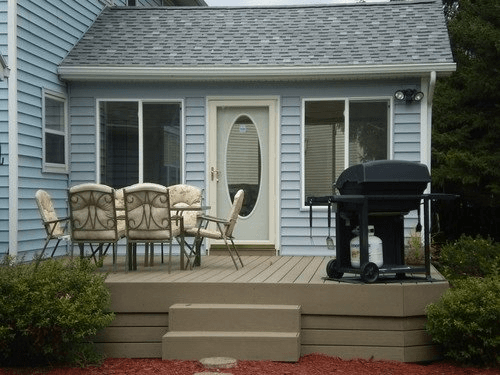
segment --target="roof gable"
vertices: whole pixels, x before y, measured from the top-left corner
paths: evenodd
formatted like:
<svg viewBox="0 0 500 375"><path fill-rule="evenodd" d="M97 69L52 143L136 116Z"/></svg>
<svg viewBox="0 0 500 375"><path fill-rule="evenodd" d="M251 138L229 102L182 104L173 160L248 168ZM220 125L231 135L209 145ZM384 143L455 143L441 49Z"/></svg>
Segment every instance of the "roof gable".
<svg viewBox="0 0 500 375"><path fill-rule="evenodd" d="M285 68L308 67L340 67L439 64L453 64L448 34L441 5L435 0L405 2L363 3L335 5L271 7L175 7L134 9L118 7L106 9L61 64L61 72L69 71L72 67L143 68L229 68L233 69L281 67Z"/></svg>

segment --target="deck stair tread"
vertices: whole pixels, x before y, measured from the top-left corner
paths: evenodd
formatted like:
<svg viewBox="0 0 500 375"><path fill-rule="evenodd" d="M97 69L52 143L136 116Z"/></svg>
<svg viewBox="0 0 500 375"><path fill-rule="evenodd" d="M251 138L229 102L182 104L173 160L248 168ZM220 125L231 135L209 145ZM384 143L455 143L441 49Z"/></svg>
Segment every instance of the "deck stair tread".
<svg viewBox="0 0 500 375"><path fill-rule="evenodd" d="M182 332L168 332L169 337L184 337L186 338L193 337L197 338L202 337L210 337L245 338L259 338L263 337L268 338L296 338L301 334L297 332L255 332L243 331L239 332L227 331L186 331Z"/></svg>
<svg viewBox="0 0 500 375"><path fill-rule="evenodd" d="M297 361L300 356L301 318L301 308L297 305L266 305L244 304L199 304L179 303L171 306L169 310L169 331L162 337L162 359L176 359L191 360L211 356L228 356L243 360Z"/></svg>

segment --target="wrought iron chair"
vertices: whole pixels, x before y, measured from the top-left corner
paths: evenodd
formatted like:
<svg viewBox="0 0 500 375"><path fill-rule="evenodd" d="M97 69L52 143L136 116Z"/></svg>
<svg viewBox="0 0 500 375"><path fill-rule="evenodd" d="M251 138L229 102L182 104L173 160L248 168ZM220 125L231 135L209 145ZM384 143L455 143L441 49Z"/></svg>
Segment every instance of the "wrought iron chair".
<svg viewBox="0 0 500 375"><path fill-rule="evenodd" d="M244 196L244 190L240 190L235 194L231 210L227 220L218 218L212 216L204 215L199 216L200 221L197 227L193 228L186 228L184 231L186 235L194 236L201 241L205 238L219 239L224 241L229 253L237 270L239 268L233 254L233 250L237 256L243 268L243 263L234 243L233 232L240 212L243 204ZM208 226L210 223L214 223L216 229L209 229ZM231 245L227 242L230 241Z"/></svg>
<svg viewBox="0 0 500 375"><path fill-rule="evenodd" d="M196 252L196 241L191 244L185 241L185 237L191 235L185 232L185 228L196 228L198 224L198 219L201 213L202 194L202 190L194 186L185 184L178 184L176 185L169 186L169 192L171 208L171 214L181 216L183 217L183 225L181 229L183 236L180 235L176 237L178 243L182 246L182 241L184 241L184 246L188 248L185 253L187 258L186 269L188 264L192 270L193 265L199 265L199 259L197 259L198 254Z"/></svg>
<svg viewBox="0 0 500 375"><path fill-rule="evenodd" d="M69 188L68 196L70 211L71 237L72 241L80 246L80 256L85 257L84 245L88 244L91 251L91 255L97 263L96 255L98 254L99 258L106 254L111 244L113 251L113 266L116 265L117 250L116 246L118 241L125 236L124 222L120 223L117 219L115 204L115 193L114 189L106 185L91 183L86 183ZM103 251L104 244L108 245Z"/></svg>
<svg viewBox="0 0 500 375"><path fill-rule="evenodd" d="M133 270L137 269L137 243L143 243L146 245L145 254L145 265L147 265L148 248L151 248L151 257L154 253L153 243L169 243L169 261L168 270L169 274L171 270L172 250L172 239L181 234L180 228L182 227L182 217L172 217L169 196L169 191L167 187L158 184L150 183L143 183L124 188L125 218L126 226L127 248L127 261L130 269ZM176 225L172 219L177 219L181 220L181 225Z"/></svg>
<svg viewBox="0 0 500 375"><path fill-rule="evenodd" d="M50 257L53 257L57 249L59 244L62 240L69 241L71 236L67 233L69 217L59 218L56 214L51 196L47 191L39 189L35 194L35 198L42 221L47 235L44 246L38 259L42 259L48 245L51 240L57 240Z"/></svg>

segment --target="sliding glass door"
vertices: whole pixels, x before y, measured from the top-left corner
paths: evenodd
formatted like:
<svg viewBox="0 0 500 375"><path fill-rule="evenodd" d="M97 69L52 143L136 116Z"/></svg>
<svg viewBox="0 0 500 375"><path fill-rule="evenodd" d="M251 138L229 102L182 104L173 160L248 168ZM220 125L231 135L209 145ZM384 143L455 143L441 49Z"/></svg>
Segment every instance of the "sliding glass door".
<svg viewBox="0 0 500 375"><path fill-rule="evenodd" d="M140 182L150 182L157 183L167 186L181 182L181 141L181 103L163 102L119 101L99 101L99 162L100 182L115 188L119 188Z"/></svg>

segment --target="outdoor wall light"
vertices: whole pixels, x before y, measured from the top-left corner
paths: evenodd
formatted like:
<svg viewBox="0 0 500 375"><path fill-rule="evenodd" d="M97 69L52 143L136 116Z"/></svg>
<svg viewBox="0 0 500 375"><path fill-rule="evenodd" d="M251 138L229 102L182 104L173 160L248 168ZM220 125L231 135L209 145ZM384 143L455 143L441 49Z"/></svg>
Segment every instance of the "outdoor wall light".
<svg viewBox="0 0 500 375"><path fill-rule="evenodd" d="M423 99L424 95L423 93L414 89L406 89L404 90L400 90L396 91L394 95L395 99L400 100L405 100L407 104L412 102L415 101L420 101Z"/></svg>

